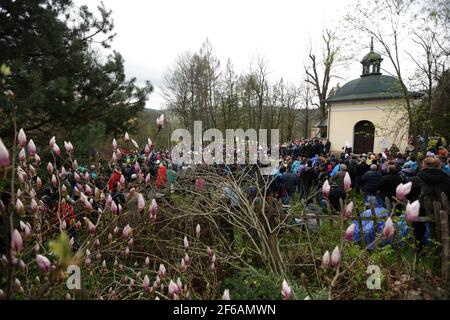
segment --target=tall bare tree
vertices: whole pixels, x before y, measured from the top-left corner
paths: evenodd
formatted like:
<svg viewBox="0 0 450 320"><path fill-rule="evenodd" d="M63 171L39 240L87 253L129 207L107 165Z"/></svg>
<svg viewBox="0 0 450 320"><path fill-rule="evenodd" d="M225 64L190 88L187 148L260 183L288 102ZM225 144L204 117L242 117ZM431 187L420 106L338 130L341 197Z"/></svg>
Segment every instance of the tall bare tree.
<svg viewBox="0 0 450 320"><path fill-rule="evenodd" d="M310 45L308 57L308 62L304 67L307 78L306 81L311 84L315 91L320 102L319 103L320 114L321 120L325 120L327 116L325 100L327 97L328 92L330 88L330 81L335 76L333 73L336 66L341 59L339 56L342 50L342 42L338 39L336 31L325 29L322 34L322 44L324 45L321 53L321 57L318 57L314 51L312 45Z"/></svg>

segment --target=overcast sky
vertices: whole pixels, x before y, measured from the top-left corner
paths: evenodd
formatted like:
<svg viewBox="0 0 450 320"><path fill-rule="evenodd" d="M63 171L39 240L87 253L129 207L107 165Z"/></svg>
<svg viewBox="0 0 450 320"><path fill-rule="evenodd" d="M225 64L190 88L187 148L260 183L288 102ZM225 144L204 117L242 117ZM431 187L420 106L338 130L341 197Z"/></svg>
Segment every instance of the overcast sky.
<svg viewBox="0 0 450 320"><path fill-rule="evenodd" d="M212 44L215 52L224 66L228 57L231 58L237 72L246 70L252 57L265 56L269 63L270 79L276 79L282 77L289 82L298 83L304 74L303 66L307 56L307 48L310 41L317 41L324 26L330 27L336 25L347 9L355 0L219 0L104 0L105 7L112 10L117 36L112 44L113 48L124 56L127 78L136 77L140 83L149 79L155 88L147 103L148 108L165 109L164 101L161 95L161 88L167 68L173 65L177 56L186 50L197 51L207 37ZM358 77L361 71L360 63L354 62L343 75L346 80ZM94 11L100 0L75 0L76 5L86 4ZM368 43L369 39L354 39Z"/></svg>

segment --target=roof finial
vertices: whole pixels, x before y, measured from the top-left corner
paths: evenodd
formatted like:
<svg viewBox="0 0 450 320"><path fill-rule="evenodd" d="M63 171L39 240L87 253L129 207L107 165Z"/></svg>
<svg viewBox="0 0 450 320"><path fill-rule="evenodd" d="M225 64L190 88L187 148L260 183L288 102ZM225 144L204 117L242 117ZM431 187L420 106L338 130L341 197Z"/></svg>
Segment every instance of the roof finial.
<svg viewBox="0 0 450 320"><path fill-rule="evenodd" d="M370 47L371 53L374 49L373 42L373 37L371 37L371 43Z"/></svg>

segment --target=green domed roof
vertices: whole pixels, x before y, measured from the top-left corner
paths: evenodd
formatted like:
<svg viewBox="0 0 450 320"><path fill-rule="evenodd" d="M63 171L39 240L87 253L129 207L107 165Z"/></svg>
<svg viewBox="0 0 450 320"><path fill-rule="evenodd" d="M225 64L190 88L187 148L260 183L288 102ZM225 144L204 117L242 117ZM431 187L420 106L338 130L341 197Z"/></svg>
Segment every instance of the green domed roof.
<svg viewBox="0 0 450 320"><path fill-rule="evenodd" d="M335 95L327 99L326 102L346 101L357 100L379 99L400 98L404 96L398 79L392 76L377 74L370 74L348 82L344 86L337 90Z"/></svg>
<svg viewBox="0 0 450 320"><path fill-rule="evenodd" d="M363 64L364 64L372 62L380 62L383 60L380 54L377 53L373 51L371 51L366 55L365 55L361 62Z"/></svg>

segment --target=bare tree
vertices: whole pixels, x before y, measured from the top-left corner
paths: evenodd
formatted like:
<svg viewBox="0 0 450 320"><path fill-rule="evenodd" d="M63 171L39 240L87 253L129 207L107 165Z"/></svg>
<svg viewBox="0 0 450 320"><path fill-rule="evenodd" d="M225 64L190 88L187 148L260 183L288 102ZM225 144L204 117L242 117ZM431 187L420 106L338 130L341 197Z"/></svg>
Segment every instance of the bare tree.
<svg viewBox="0 0 450 320"><path fill-rule="evenodd" d="M308 59L309 63L304 68L307 76L306 81L311 84L315 91L319 100L319 104L321 120L323 120L327 118L325 100L327 97L328 92L330 88L330 81L334 75L333 76L333 71L336 66L338 61L340 60L339 55L341 51L341 43L337 37L336 32L325 28L322 35L322 39L324 46L322 53L322 57L318 58L314 52L311 44L309 50Z"/></svg>
<svg viewBox="0 0 450 320"><path fill-rule="evenodd" d="M315 110L314 106L318 106L318 104L313 102L313 89L310 83L306 82L298 89L300 101L300 110L299 114L301 119L300 122L304 128L303 135L305 137L309 137L311 130L313 117Z"/></svg>

